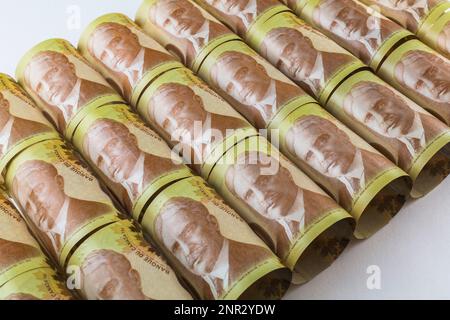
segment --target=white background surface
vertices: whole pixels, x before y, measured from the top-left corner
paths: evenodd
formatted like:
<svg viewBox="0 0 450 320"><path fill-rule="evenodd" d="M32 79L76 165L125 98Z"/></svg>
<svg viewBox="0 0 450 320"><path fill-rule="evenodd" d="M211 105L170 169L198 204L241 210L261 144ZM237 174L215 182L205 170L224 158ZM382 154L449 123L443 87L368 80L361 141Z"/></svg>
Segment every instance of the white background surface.
<svg viewBox="0 0 450 320"><path fill-rule="evenodd" d="M409 203L391 223L369 240L353 243L332 266L306 285L292 288L287 296L288 299L437 299L450 299L450 177L424 199ZM64 38L75 44L83 28L99 15L112 12L122 12L133 18L141 0L16 0L14 1L2 1L0 11L0 72L14 75L16 63L27 50L42 40L54 37ZM381 290L369 290L366 283L369 276L367 269L371 266L379 266L381 273ZM72 5L78 6L81 11L80 29L68 28L68 24Z"/></svg>

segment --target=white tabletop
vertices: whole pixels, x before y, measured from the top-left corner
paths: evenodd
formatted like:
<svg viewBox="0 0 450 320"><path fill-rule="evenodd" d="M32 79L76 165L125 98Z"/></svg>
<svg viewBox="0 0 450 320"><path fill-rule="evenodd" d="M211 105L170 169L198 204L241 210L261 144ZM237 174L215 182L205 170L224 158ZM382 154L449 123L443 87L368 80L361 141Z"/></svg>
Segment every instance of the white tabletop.
<svg viewBox="0 0 450 320"><path fill-rule="evenodd" d="M420 200L408 203L396 218L386 227L368 240L353 243L332 266L306 285L292 288L285 298L290 299L432 299L450 298L450 177L428 196ZM0 72L14 75L16 63L26 51L41 41L53 37L64 38L75 44L85 26L99 15L112 12L121 12L133 18L141 0L20 0L2 2L0 13Z"/></svg>

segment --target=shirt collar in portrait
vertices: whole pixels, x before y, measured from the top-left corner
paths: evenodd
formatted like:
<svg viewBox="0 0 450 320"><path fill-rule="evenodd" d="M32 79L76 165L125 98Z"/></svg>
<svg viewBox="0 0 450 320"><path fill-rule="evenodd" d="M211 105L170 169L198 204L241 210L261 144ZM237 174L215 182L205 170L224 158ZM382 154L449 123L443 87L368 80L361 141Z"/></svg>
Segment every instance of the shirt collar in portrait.
<svg viewBox="0 0 450 320"><path fill-rule="evenodd" d="M304 195L303 190L299 189L295 201L288 214L285 216L276 220L284 229L287 236L290 241L294 241L294 239L296 232L293 232L289 225L290 222L294 222L299 223L299 227L298 231L304 231L305 227L305 214Z"/></svg>
<svg viewBox="0 0 450 320"><path fill-rule="evenodd" d="M373 56L375 54L375 50L377 50L382 43L381 18L375 16L371 17L376 23L370 28L368 33L363 37L361 37L360 41L364 46L369 53L370 56ZM375 41L375 44L372 43L372 41Z"/></svg>
<svg viewBox="0 0 450 320"><path fill-rule="evenodd" d="M0 132L0 141L1 151L3 155L5 154L8 149L9 145L9 141L12 133L12 130L15 118L14 117L10 115L8 120L7 122Z"/></svg>
<svg viewBox="0 0 450 320"><path fill-rule="evenodd" d="M323 56L321 52L318 52L316 58L315 63L309 75L305 74L300 74L301 78L297 80L305 83L310 89L310 90L316 94L319 94L320 88L324 87L325 83L325 73L323 60Z"/></svg>
<svg viewBox="0 0 450 320"><path fill-rule="evenodd" d="M205 21L205 22L196 34L186 37L189 42L191 42L194 47L196 53L197 51L197 53L209 42L210 32L210 24L208 20Z"/></svg>
<svg viewBox="0 0 450 320"><path fill-rule="evenodd" d="M407 8L403 8L399 11L405 11L411 15L414 19L416 22L420 22L421 19L423 14L425 14L429 12L429 8L428 1L430 0L417 0L412 3L413 4L408 4ZM419 13L419 11L423 11L423 13Z"/></svg>
<svg viewBox="0 0 450 320"><path fill-rule="evenodd" d="M420 149L423 149L425 147L426 143L425 131L423 126L422 121L418 112L415 112L415 116L414 119L413 124L410 131L398 139L402 143L406 146L411 156L413 157L421 150L417 150L415 145L414 140L419 140Z"/></svg>
<svg viewBox="0 0 450 320"><path fill-rule="evenodd" d="M218 280L222 281L223 291L225 292L228 290L230 278L229 273L230 268L229 261L229 242L226 238L223 243L221 251L213 268L211 272L201 276L208 284L212 292L215 299L219 299L219 293L215 283L213 282Z"/></svg>
<svg viewBox="0 0 450 320"><path fill-rule="evenodd" d="M78 79L76 83L71 92L65 100L60 106L56 106L60 109L63 114L65 121L68 122L77 111L80 97L81 89L81 83L82 83L81 79Z"/></svg>
<svg viewBox="0 0 450 320"><path fill-rule="evenodd" d="M257 14L257 4L256 0L250 0L246 7L236 15L241 20L244 25L246 29L248 29L255 19Z"/></svg>
<svg viewBox="0 0 450 320"><path fill-rule="evenodd" d="M128 178L124 178L123 181L119 181L125 188L127 192L130 199L134 199L137 192L138 195L142 194L144 186L145 154L144 152L140 152L140 155ZM137 186L137 190L135 189Z"/></svg>
<svg viewBox="0 0 450 320"><path fill-rule="evenodd" d="M265 121L269 120L277 110L277 98L276 81L271 79L271 83L264 97L259 101L255 104L255 106L258 110L262 116ZM266 110L269 109L269 111Z"/></svg>
<svg viewBox="0 0 450 320"><path fill-rule="evenodd" d="M341 182L345 185L346 188L350 195L355 195L365 184L365 170L361 150L358 149L356 153L353 161L347 173L337 178ZM357 182L357 188L354 184L354 180L358 181Z"/></svg>
<svg viewBox="0 0 450 320"><path fill-rule="evenodd" d="M58 251L61 247L65 240L66 226L67 226L69 209L70 202L70 198L66 196L63 204L61 208L55 221L53 226L49 226L48 224L40 225L40 226L48 235L50 239L55 250ZM49 220L43 220L46 222Z"/></svg>
<svg viewBox="0 0 450 320"><path fill-rule="evenodd" d="M145 50L143 47L130 65L129 67L121 67L120 73L121 71L127 78L132 88L136 85L137 81L143 77L144 66L145 60Z"/></svg>

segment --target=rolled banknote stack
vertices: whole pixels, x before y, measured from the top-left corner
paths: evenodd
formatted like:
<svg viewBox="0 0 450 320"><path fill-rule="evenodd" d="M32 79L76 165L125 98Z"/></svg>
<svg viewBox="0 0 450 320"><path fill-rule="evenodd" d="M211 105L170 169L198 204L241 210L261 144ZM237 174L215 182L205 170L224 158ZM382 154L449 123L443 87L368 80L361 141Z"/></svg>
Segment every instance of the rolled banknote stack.
<svg viewBox="0 0 450 320"><path fill-rule="evenodd" d="M18 77L30 95L42 98L37 103L44 113L52 102L52 108L64 114L74 109L71 119L76 119L59 128L60 133L67 133L69 128L74 128L66 137L79 151L129 213L159 245L169 259L185 285L197 299L280 298L288 288L291 278L291 273L238 215L230 208L198 177L194 178L191 171L157 134L145 125L120 99L77 110L71 107L73 102L91 92L94 100L101 99L103 87L97 86L101 80L104 87L111 87L67 41L56 39L46 41L27 53L18 68ZM162 272L173 275L163 261L154 262L149 255L154 254L137 235L131 222L125 220L120 223L110 223L78 246L70 257L61 263L86 269L82 274L93 286L82 291L87 298L99 297L103 285L94 280L102 275L102 267L108 267L107 261L123 261L123 271L127 270L127 260L136 262L135 270L146 270L145 261ZM157 284L177 280L166 276L155 282L150 275L144 274L129 285L127 291L143 282L148 286L147 290L132 291L129 299L148 298L156 299L176 298L176 292ZM47 62L51 67L34 60L42 54L39 49L44 45L49 52L62 46L69 49L61 55L67 58ZM167 192L174 199L167 199L166 205L150 210L151 206ZM246 121L236 118L245 138L246 132L256 133ZM175 60L164 59L163 64L181 65ZM53 72L53 70L74 70L73 74ZM180 184L184 186L173 193L168 192ZM78 61L77 65L67 66L67 61ZM352 226L350 217L343 211L344 216ZM122 243L121 239L127 239L122 246L116 247L116 243ZM186 188L192 192L191 198L186 196ZM163 287L166 297L158 296ZM126 295L116 295L110 298L125 298ZM101 263L103 253L106 257L105 264ZM58 95L59 99L43 100ZM120 255L110 254L110 250L117 251ZM202 216L205 224L197 223ZM210 153L222 154L214 149ZM36 85L29 85L33 78ZM76 77L76 81L68 81L72 77ZM84 84L76 89L76 83ZM65 83L55 87L54 83ZM86 185L85 182L72 185ZM155 227L162 222L162 227Z"/></svg>
<svg viewBox="0 0 450 320"><path fill-rule="evenodd" d="M53 267L49 258L45 255L36 239L29 232L25 221L10 201L5 193L1 190L0 195L0 300L70 300L74 298L67 289L65 283Z"/></svg>
<svg viewBox="0 0 450 320"><path fill-rule="evenodd" d="M2 139L20 145L20 151L11 159L5 162L3 177L7 191L21 212L30 229L52 259L71 281L71 286L83 299L188 299L192 296L183 288L172 269L151 245L147 243L139 229L126 219L92 172L61 138L42 115L26 93L8 76L2 74L2 115L8 115L10 128L4 125ZM8 282L0 290L1 294L11 293L22 288L24 293L32 294L38 298L63 298L67 295L63 289L65 285L57 282L56 276L39 253L38 247L28 240L16 238L16 242L29 244L35 247L36 256L24 256L24 262L14 261L15 257L10 255L21 248L10 245L6 241L14 241L13 235L20 237L19 232L27 228L20 219L21 226L0 227L5 228L5 245L0 251L0 259L10 259L11 265L7 268L5 277L17 276L17 284ZM34 286L39 287L45 283L52 292L40 292ZM28 265L32 266L36 274L24 275ZM26 125L14 126L21 123L27 122ZM11 211L4 201L5 209ZM98 232L103 235L98 239ZM44 139L40 136L44 132Z"/></svg>
<svg viewBox="0 0 450 320"><path fill-rule="evenodd" d="M309 91L330 112L411 176L414 183L412 193L414 197L422 196L429 192L448 175L450 162L450 139L448 127L405 96L365 69L347 68L350 61L356 63L357 59L325 36L294 15L287 7L268 18L256 8L265 8L270 1L273 6L281 6L276 0L255 1L256 5L252 7L248 1L242 1L241 7L254 8L254 15L247 16L252 18L252 26L242 35L250 45L292 80ZM323 31L375 70L381 67L380 72L388 72L387 62L395 56L390 50L400 43L412 44L410 33L393 22L375 13L371 13L363 6L351 0L340 1L309 1L293 7L309 22L315 26L320 16L324 22L336 9L339 14L332 15L337 23L330 30L321 26ZM348 10L358 17L364 17L367 22L356 26L368 25L371 19L377 23L364 43L364 37L354 34L355 40L348 40L338 32L345 22L339 20ZM199 4L217 15L226 24L237 18L226 4L228 1L197 0ZM402 70L406 73L412 72L413 68L409 66ZM446 112L450 108L440 108Z"/></svg>
<svg viewBox="0 0 450 320"><path fill-rule="evenodd" d="M262 137L257 138L256 130L248 129L249 135L236 134L251 125L225 101L187 68L177 68L166 72L158 77L148 85L138 101L137 111L171 146L179 148L186 161L201 160L194 166L202 176L214 185L219 192L237 212L241 214L253 228L291 269L303 273L296 282L304 282L328 266L341 252L348 242L352 228L348 213L343 210L305 175L287 160L274 151L274 157L267 156L264 151L273 147ZM107 78L112 79L114 74L118 79L118 70L111 62L128 57L128 61L134 61L137 52L144 50L149 56L153 49L146 46L146 41L136 42L141 49L118 50L112 41L117 38L117 31L125 27L135 32L121 32L121 42L138 41L134 35L140 30L121 15L113 14L101 17L90 24L82 36L79 47L84 57L91 62ZM250 141L254 141L251 157L255 159L255 164L243 157L238 161L244 160L242 170L227 170L234 171L230 186L234 190L232 180L239 181L249 180L249 184L238 191L239 199L221 186L209 179L222 162L230 162L236 164L237 159L225 155L248 145ZM300 89L293 85L292 90L298 97L292 101L293 105L313 100ZM276 189L284 183L288 183L293 186L293 194L284 201L281 189ZM268 188L263 167L272 167L264 161L273 161L274 172L267 177L275 186ZM226 148L212 147L223 140L225 135L225 140L234 136L230 143L225 144ZM334 252L327 252L327 248L333 241L340 250ZM214 156L207 158L202 157L209 148ZM297 265L309 265L309 271L304 270ZM266 121L255 114L255 121ZM245 198L245 193L251 194L254 189L254 196ZM115 27L113 21L124 21ZM261 206L257 203L262 201L267 204ZM192 152L197 153L198 157L192 157ZM307 255L308 250L317 253ZM257 141L262 142L259 150ZM124 68L122 74L129 72Z"/></svg>
<svg viewBox="0 0 450 320"><path fill-rule="evenodd" d="M450 72L450 61L418 40L408 31L392 21L380 15L378 11L355 0L327 0L307 1L299 0L291 3L297 14L309 23L322 31L351 52L359 57L384 79L403 93L436 116L448 125L450 124L450 86L449 82ZM433 7L425 4L429 1L413 1L407 5L402 1L395 1L396 5L402 6L403 14L422 12L426 16L423 10L419 9L420 6ZM444 13L448 17L449 3L445 1L438 5L436 0L437 17ZM368 59L364 57L363 51L370 53L365 55ZM426 31L427 34L432 35L432 31ZM381 1L387 4L391 1ZM429 14L431 20L434 15Z"/></svg>
<svg viewBox="0 0 450 320"><path fill-rule="evenodd" d="M380 12L384 15L418 36L420 40L439 51L448 58L450 58L450 3L445 0L427 0L423 1L419 0L407 1L403 0L399 1L385 0L360 0L372 9Z"/></svg>
<svg viewBox="0 0 450 320"><path fill-rule="evenodd" d="M327 112L308 94L250 48L241 40L230 41L214 47L201 62L198 74L238 111L257 128L261 130L268 130L272 142L277 141L282 152L293 161L357 220L355 235L360 238L366 238L387 223L402 207L410 190L410 179L406 174ZM148 0L143 3L137 14L137 23L162 43L168 33L172 38L171 46L183 47L188 41L208 41L209 37L198 34L200 24L206 26L220 23L195 3L187 0L174 0L168 1ZM344 67L337 68L335 78L345 79L345 75L363 68L363 64L349 53L345 53L346 59ZM322 97L328 97L339 82L334 80L318 87ZM176 31L189 20L190 29L184 33ZM346 148L338 151L336 140L345 141ZM184 14L175 16L171 13L181 8ZM326 134L330 127L334 135ZM322 142L319 148L313 148L318 142ZM185 37L186 32L193 33L190 37ZM336 50L345 51L334 44ZM195 22L191 17L197 17ZM271 135L272 130L277 134ZM250 30L257 30L256 26Z"/></svg>

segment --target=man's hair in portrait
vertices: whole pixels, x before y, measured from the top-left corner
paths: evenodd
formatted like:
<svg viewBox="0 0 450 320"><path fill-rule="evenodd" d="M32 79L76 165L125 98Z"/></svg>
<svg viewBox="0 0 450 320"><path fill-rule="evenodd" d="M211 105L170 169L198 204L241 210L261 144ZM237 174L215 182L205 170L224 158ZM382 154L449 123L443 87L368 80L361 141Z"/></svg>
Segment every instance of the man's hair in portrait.
<svg viewBox="0 0 450 320"><path fill-rule="evenodd" d="M221 74L221 68L218 66L221 65L224 67L228 67L236 62L240 65L249 66L256 64L259 69L266 73L267 73L264 67L260 64L258 62L255 58L245 53L237 51L230 51L221 55L217 60L211 69L211 73L210 74L213 82L220 86L220 82L228 80L223 78L223 74Z"/></svg>
<svg viewBox="0 0 450 320"><path fill-rule="evenodd" d="M238 182L245 177L236 174L236 170L250 170L253 172L257 172L257 176L271 176L279 174L280 170L287 172L292 179L292 174L285 168L281 166L280 162L272 156L264 153L255 151L241 153L237 158L235 163L226 170L225 183L228 190L236 196L238 196L235 190L235 182Z"/></svg>
<svg viewBox="0 0 450 320"><path fill-rule="evenodd" d="M428 52L416 50L418 51L412 51L408 52L404 55L402 57L395 67L395 76L397 80L402 83L404 82L404 75L407 70L414 64L423 60L427 61L441 60L436 56ZM441 62L444 63L444 61Z"/></svg>
<svg viewBox="0 0 450 320"><path fill-rule="evenodd" d="M281 63L280 57L282 56L284 50L284 46L275 45L281 43L286 44L290 41L299 37L299 36L309 43L313 47L311 40L303 35L301 32L294 28L280 27L281 28L276 28L270 31L265 37L261 47L261 54L266 57L267 57L269 61L278 61L276 67L279 68Z"/></svg>
<svg viewBox="0 0 450 320"><path fill-rule="evenodd" d="M171 199L165 203L161 209L159 214L156 220L156 232L158 236L162 241L164 238L164 220L168 218L170 219L179 215L183 215L187 219L194 223L197 221L201 221L205 219L212 223L216 225L219 233L220 233L220 230L217 218L210 214L208 210L201 202L194 200L190 198L182 197L177 197Z"/></svg>
<svg viewBox="0 0 450 320"><path fill-rule="evenodd" d="M42 160L30 160L23 163L18 169L14 178L13 187L15 194L19 194L16 192L20 192L20 190L17 190L18 184L17 186L17 181L26 182L33 173L41 173L46 172L54 176L58 176L59 174L56 168L51 164Z"/></svg>
<svg viewBox="0 0 450 320"><path fill-rule="evenodd" d="M196 99L197 99L200 105L204 105L202 99L196 95L193 89L186 85L179 83L167 83L160 86L155 92L150 101L150 105L152 106L151 111L149 115L151 119L156 120L157 112L159 108L163 108L166 107L158 103L159 99L164 99L168 97L172 97L183 96L184 94L188 95L192 95Z"/></svg>
<svg viewBox="0 0 450 320"><path fill-rule="evenodd" d="M31 72L32 68L37 67L44 65L52 66L69 65L72 69L75 74L75 67L65 55L61 53L54 51L41 51L33 57L27 65L25 69L24 76L25 81L30 87L34 87L32 83L30 83Z"/></svg>
<svg viewBox="0 0 450 320"><path fill-rule="evenodd" d="M89 46L88 44L89 49L96 58L100 60L100 56L102 52L95 52L96 48L100 47L101 50L108 45L109 41L107 43L103 43L103 39L107 39L110 38L110 35L119 33L124 34L133 38L137 41L139 41L137 36L127 27L119 23L111 22L105 22L96 27L92 33L89 39ZM100 43L102 43L102 46L96 46Z"/></svg>

